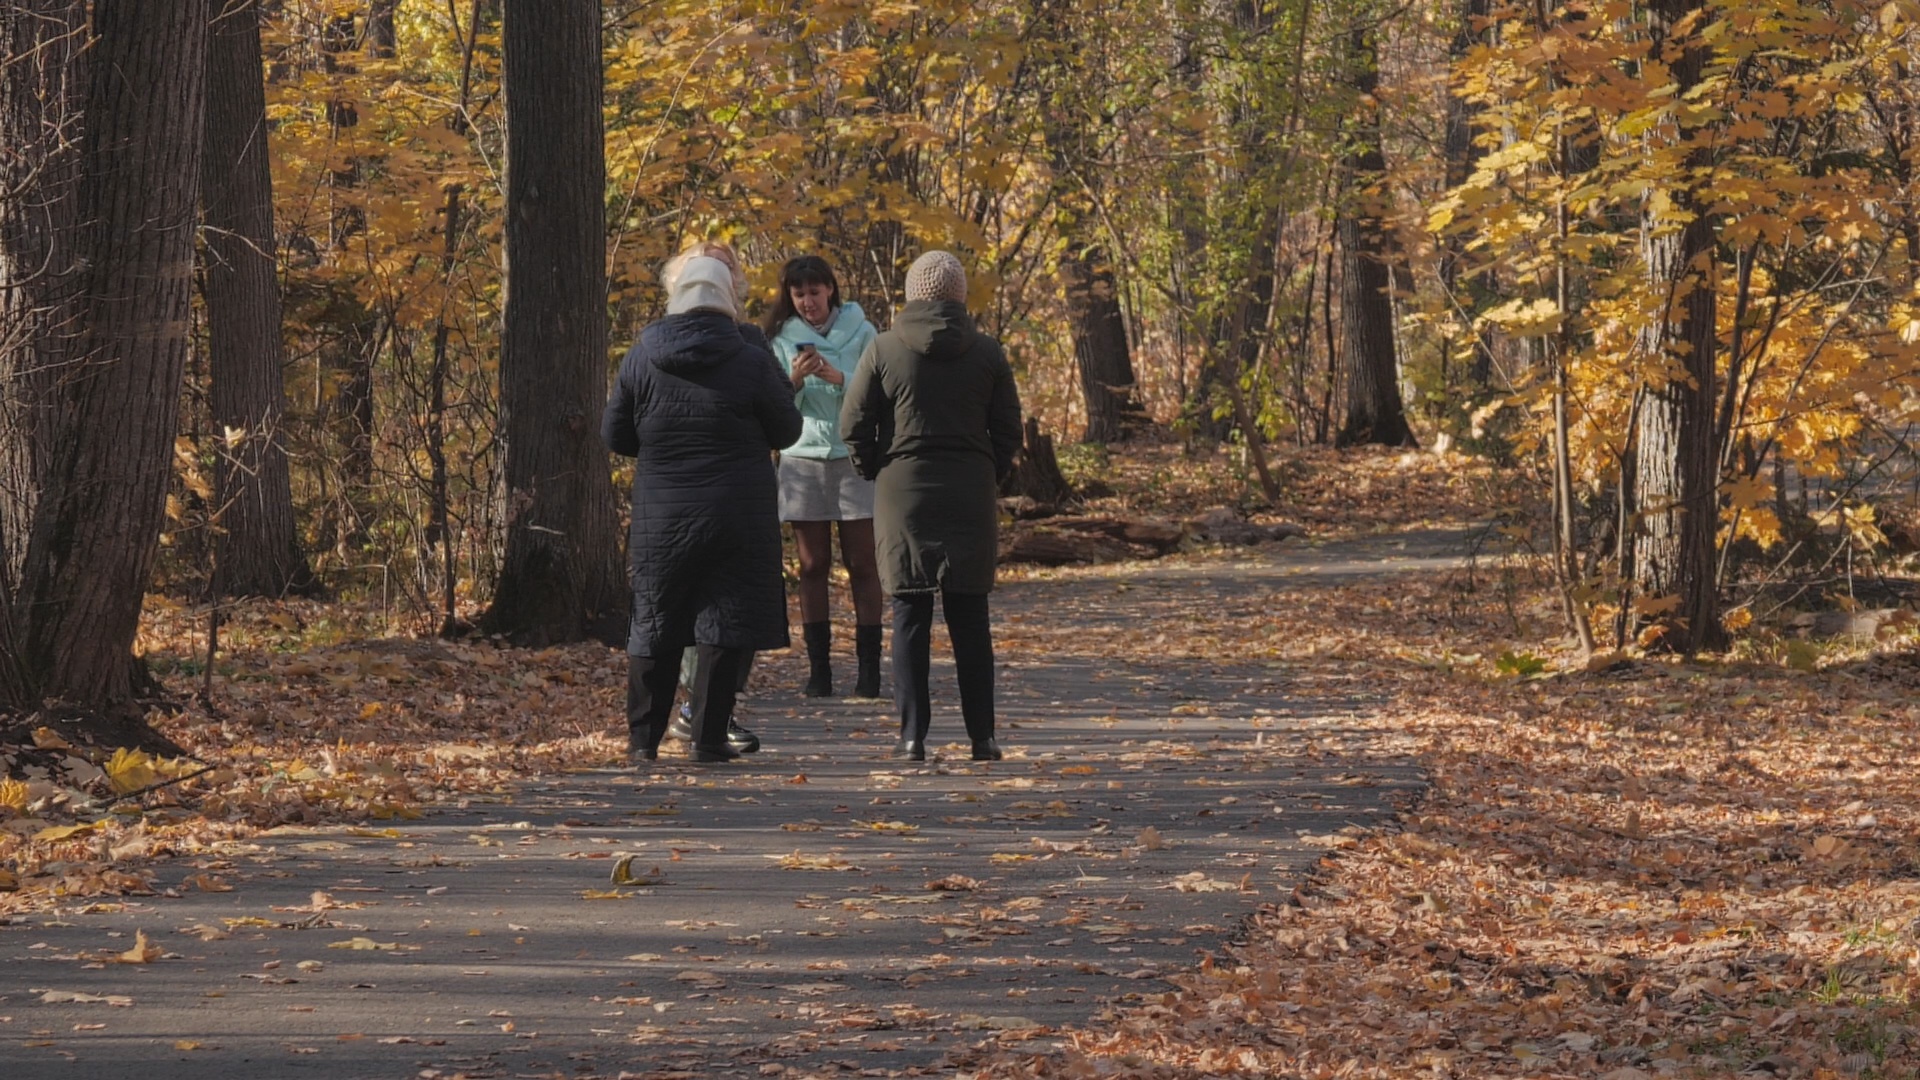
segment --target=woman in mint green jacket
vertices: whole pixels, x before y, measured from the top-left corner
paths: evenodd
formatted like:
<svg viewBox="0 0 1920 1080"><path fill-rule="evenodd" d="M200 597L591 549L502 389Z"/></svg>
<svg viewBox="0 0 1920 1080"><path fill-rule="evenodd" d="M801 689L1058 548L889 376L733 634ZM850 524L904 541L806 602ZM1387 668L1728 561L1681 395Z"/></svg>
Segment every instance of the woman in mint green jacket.
<svg viewBox="0 0 1920 1080"><path fill-rule="evenodd" d="M804 694L816 697L832 695L828 601L832 554L831 523L839 522L841 555L849 575L856 620L857 697L879 697L882 597L874 550L874 483L858 475L838 428L846 383L876 332L857 303L842 302L835 276L825 259L810 255L790 259L782 268L778 295L763 325L773 351L792 384L804 425L799 440L782 451L779 469L780 518L792 524L800 561L800 596L804 638L811 670Z"/></svg>

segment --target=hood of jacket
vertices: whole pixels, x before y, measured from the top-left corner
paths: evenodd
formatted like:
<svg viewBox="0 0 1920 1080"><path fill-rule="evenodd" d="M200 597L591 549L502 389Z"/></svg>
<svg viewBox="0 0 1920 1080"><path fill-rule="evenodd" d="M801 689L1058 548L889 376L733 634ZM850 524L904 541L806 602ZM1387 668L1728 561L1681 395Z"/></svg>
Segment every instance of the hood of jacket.
<svg viewBox="0 0 1920 1080"><path fill-rule="evenodd" d="M975 332L971 318L963 302L922 300L908 302L895 318L892 329L899 340L915 352L930 359L942 359L963 354Z"/></svg>
<svg viewBox="0 0 1920 1080"><path fill-rule="evenodd" d="M666 317L644 328L641 338L647 359L660 369L672 373L684 373L717 366L737 354L745 344L738 325L728 314L705 310L698 310Z"/></svg>
<svg viewBox="0 0 1920 1080"><path fill-rule="evenodd" d="M847 301L834 311L832 320L823 334L797 315L790 317L779 329L777 338L796 347L810 343L829 351L847 350L860 336L867 321L864 311L857 302Z"/></svg>

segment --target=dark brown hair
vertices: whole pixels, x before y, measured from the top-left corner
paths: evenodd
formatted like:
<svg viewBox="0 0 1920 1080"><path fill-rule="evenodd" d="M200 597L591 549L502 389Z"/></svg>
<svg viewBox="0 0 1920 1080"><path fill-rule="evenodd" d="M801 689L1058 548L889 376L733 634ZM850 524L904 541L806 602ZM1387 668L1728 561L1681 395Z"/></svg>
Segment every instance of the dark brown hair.
<svg viewBox="0 0 1920 1080"><path fill-rule="evenodd" d="M837 309L842 303L836 277L825 259L816 255L802 255L789 260L782 267L777 295L762 323L762 328L770 340L777 335L788 319L796 317L797 313L792 301L791 290L802 285L823 284L830 289L829 310Z"/></svg>

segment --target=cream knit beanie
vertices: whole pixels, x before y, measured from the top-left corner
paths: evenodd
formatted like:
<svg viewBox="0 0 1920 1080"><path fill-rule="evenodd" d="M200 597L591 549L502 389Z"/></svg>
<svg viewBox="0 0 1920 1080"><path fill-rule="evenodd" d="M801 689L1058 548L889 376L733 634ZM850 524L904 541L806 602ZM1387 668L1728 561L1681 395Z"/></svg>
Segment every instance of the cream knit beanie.
<svg viewBox="0 0 1920 1080"><path fill-rule="evenodd" d="M905 295L908 302L919 300L965 302L968 290L966 275L960 260L951 253L941 250L931 250L919 256L911 266L905 280Z"/></svg>

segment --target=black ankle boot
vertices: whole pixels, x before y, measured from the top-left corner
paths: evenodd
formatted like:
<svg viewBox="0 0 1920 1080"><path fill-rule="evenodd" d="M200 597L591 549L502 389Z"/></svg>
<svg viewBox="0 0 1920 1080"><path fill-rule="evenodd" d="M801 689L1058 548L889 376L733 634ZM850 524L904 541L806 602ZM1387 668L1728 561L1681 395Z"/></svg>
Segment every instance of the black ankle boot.
<svg viewBox="0 0 1920 1080"><path fill-rule="evenodd" d="M810 663L810 677L803 690L806 697L825 697L833 695L832 678L830 659L831 623L822 621L803 624L803 635Z"/></svg>
<svg viewBox="0 0 1920 1080"><path fill-rule="evenodd" d="M880 696L880 666L882 646L882 628L879 624L863 625L856 627L856 647L858 670L855 696L862 698L876 698Z"/></svg>

